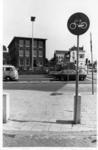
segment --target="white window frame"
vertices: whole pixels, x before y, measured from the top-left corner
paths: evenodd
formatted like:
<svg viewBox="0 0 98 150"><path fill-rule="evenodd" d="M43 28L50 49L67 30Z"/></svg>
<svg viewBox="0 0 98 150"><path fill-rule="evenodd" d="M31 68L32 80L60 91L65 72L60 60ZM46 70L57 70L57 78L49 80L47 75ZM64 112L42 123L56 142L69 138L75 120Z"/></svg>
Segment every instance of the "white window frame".
<svg viewBox="0 0 98 150"><path fill-rule="evenodd" d="M19 40L19 47L23 47L24 45L24 40Z"/></svg>
<svg viewBox="0 0 98 150"><path fill-rule="evenodd" d="M30 57L30 51L29 50L25 50L25 57ZM29 52L27 56L26 53L26 52Z"/></svg>
<svg viewBox="0 0 98 150"><path fill-rule="evenodd" d="M43 48L43 41L39 41L39 48Z"/></svg>
<svg viewBox="0 0 98 150"><path fill-rule="evenodd" d="M43 66L43 60L41 58L39 61L39 66Z"/></svg>
<svg viewBox="0 0 98 150"><path fill-rule="evenodd" d="M25 66L30 66L30 60L26 59L25 62ZM29 61L29 64L26 64L26 61Z"/></svg>
<svg viewBox="0 0 98 150"><path fill-rule="evenodd" d="M25 40L25 47L30 47L30 41L29 40Z"/></svg>
<svg viewBox="0 0 98 150"><path fill-rule="evenodd" d="M79 55L80 59L84 59L84 54L79 54L80 56ZM80 57L83 56L82 58Z"/></svg>
<svg viewBox="0 0 98 150"><path fill-rule="evenodd" d="M37 50L33 50L33 57L37 57Z"/></svg>
<svg viewBox="0 0 98 150"><path fill-rule="evenodd" d="M24 60L21 59L19 59L19 66L20 66L24 66ZM22 60L23 62L23 64L21 65L20 62Z"/></svg>
<svg viewBox="0 0 98 150"><path fill-rule="evenodd" d="M23 50L19 50L19 57L24 57L24 52ZM22 51L23 53L23 55L20 55L20 51Z"/></svg>
<svg viewBox="0 0 98 150"><path fill-rule="evenodd" d="M32 46L36 48L37 46L37 41L32 42L35 44Z"/></svg>
<svg viewBox="0 0 98 150"><path fill-rule="evenodd" d="M39 51L39 57L43 57L43 51ZM41 53L40 54L40 52L41 52Z"/></svg>

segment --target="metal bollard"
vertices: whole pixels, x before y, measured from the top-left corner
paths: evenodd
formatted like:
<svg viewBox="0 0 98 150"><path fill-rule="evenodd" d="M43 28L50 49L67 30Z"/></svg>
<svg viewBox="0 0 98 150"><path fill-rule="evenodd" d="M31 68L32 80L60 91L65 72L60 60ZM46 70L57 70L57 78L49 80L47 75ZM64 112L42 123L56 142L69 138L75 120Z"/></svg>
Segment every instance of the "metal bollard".
<svg viewBox="0 0 98 150"><path fill-rule="evenodd" d="M9 117L9 94L7 93L3 93L3 123L6 123Z"/></svg>
<svg viewBox="0 0 98 150"><path fill-rule="evenodd" d="M79 93L77 103L76 100L76 96L74 96L74 123L76 124L80 124L81 122L81 95Z"/></svg>

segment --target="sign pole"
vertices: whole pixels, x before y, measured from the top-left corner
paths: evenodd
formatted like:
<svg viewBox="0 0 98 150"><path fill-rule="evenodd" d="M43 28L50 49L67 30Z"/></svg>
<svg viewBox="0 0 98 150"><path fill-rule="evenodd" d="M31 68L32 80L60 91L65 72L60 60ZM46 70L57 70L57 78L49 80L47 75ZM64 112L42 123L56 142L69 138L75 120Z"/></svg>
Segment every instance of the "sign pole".
<svg viewBox="0 0 98 150"><path fill-rule="evenodd" d="M69 30L72 34L77 35L77 60L76 65L77 63L76 68L76 90L75 88L76 92L74 98L74 123L76 124L80 123L81 113L81 96L82 95L78 94L78 88L79 74L79 70L78 66L79 62L79 53L78 55L79 51L79 35L82 35L83 34L88 30L90 23L89 19L85 14L81 13L76 13L71 16L70 17L67 24Z"/></svg>
<svg viewBox="0 0 98 150"><path fill-rule="evenodd" d="M92 95L94 95L94 89L93 76L93 59L92 46L92 34L90 32L90 42L91 52L91 56L92 68Z"/></svg>
<svg viewBox="0 0 98 150"><path fill-rule="evenodd" d="M67 79L69 82L69 62L67 66L68 76L67 74Z"/></svg>
<svg viewBox="0 0 98 150"><path fill-rule="evenodd" d="M79 57L79 35L77 35L77 65L76 69L77 67L76 72L76 97L79 97L78 96L78 82L79 78L78 65L79 64L78 61L79 63L78 57L79 59L78 55ZM76 98L76 99L77 99L78 98Z"/></svg>
<svg viewBox="0 0 98 150"><path fill-rule="evenodd" d="M77 124L78 120L78 114L77 109L78 111L77 107L78 109L78 84L79 76L78 67L78 63L79 49L79 35L77 35L77 58L76 65L77 63L76 68L76 89L75 102L75 107L74 111L75 111L74 119L74 123Z"/></svg>

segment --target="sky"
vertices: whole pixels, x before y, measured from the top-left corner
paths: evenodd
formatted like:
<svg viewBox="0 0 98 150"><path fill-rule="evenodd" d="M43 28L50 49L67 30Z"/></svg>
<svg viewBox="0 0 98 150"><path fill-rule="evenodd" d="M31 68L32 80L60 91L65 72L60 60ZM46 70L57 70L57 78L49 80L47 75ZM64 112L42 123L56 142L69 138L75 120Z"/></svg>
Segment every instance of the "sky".
<svg viewBox="0 0 98 150"><path fill-rule="evenodd" d="M81 12L87 15L90 21L90 26L86 33L82 35L79 36L79 45L80 47L84 46L84 50L86 51L86 58L91 59L90 42L90 32L92 35L92 42L93 60L97 60L97 56L98 46L97 42L98 36L98 18L97 16L98 12L97 7L98 9L98 0L4 0L2 1L3 11L3 40L3 44L7 47L13 38L14 36L31 37L32 37L32 22L30 21L31 17L32 16L36 17L35 21L33 24L33 37L36 38L43 38L47 39L46 44L46 56L49 60L50 59L52 58L55 50L68 50L72 47L77 45L77 36L70 33L67 27L67 22L70 16L75 13L80 12Z"/></svg>

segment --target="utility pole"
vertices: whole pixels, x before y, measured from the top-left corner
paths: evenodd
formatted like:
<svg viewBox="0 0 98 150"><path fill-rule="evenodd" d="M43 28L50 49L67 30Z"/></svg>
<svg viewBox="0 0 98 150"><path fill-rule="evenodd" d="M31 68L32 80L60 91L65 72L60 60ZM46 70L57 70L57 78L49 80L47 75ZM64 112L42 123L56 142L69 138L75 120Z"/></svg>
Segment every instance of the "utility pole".
<svg viewBox="0 0 98 150"><path fill-rule="evenodd" d="M92 95L94 95L94 89L93 76L93 59L92 46L92 34L90 32L90 44L91 52L91 56L92 68Z"/></svg>

